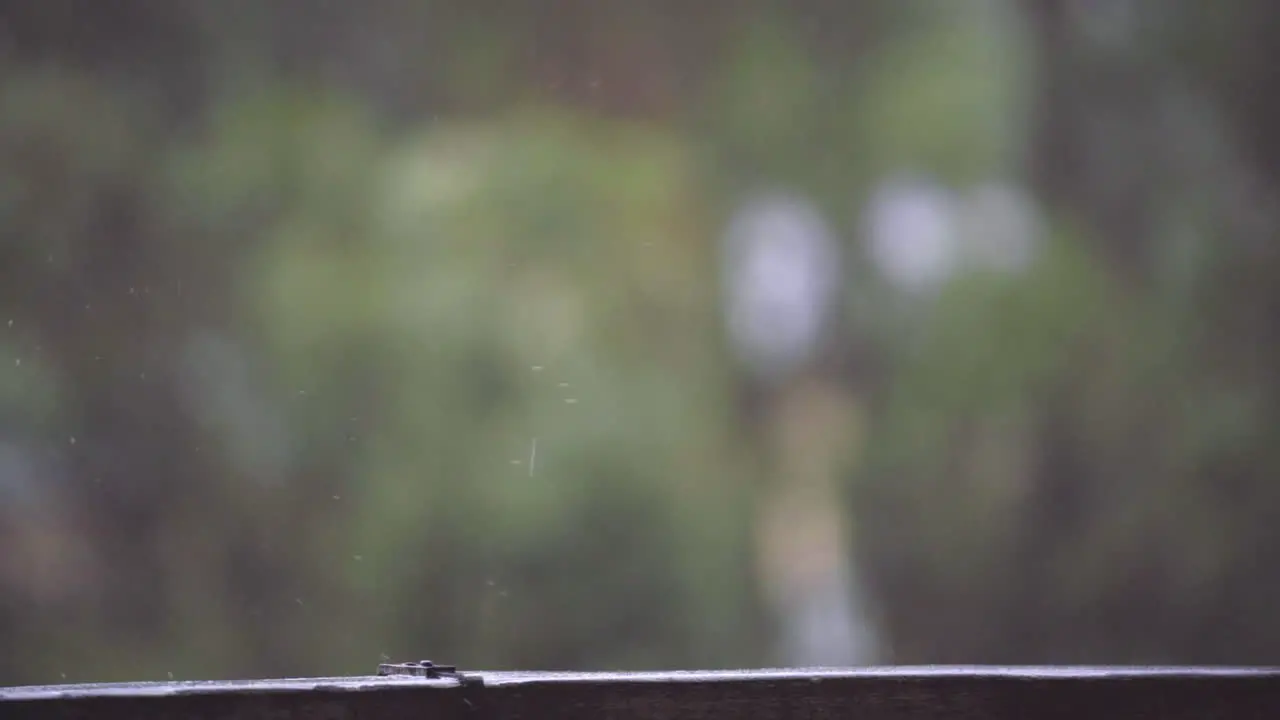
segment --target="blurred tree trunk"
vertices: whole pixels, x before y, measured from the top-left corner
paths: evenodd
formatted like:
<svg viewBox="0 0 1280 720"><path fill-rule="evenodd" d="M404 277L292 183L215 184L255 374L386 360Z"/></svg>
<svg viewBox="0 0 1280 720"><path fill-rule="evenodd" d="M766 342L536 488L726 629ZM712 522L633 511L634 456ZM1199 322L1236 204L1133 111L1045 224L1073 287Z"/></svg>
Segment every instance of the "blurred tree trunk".
<svg viewBox="0 0 1280 720"><path fill-rule="evenodd" d="M1280 5L1242 0L1194 11L1179 3L1137 12L1135 34L1110 45L1085 31L1091 4L1060 0L1023 0L1037 55L1037 86L1029 166L1034 187L1054 216L1082 221L1085 241L1110 262L1122 289L1135 296L1154 294L1151 277L1170 241L1159 225L1160 213L1169 211L1170 185L1182 182L1222 206L1214 254L1223 260L1204 282L1190 326L1206 328L1213 339L1192 350L1185 391L1202 376L1265 399L1270 428L1280 427L1280 268L1274 243L1255 240L1235 205L1240 199L1215 193L1214 185L1226 181L1256 189L1249 201L1273 208L1280 169L1278 54L1271 39L1280 25ZM1245 464L1206 457L1179 482L1172 467L1159 461L1178 436L1168 433L1144 451L1138 437L1163 422L1152 416L1147 428L1131 428L1129 465L1106 462L1079 441L1090 418L1067 393L1054 397L1044 413L1062 420L1044 425L1039 439L1042 462L1014 544L1019 548L1009 572L1011 587L1003 613L1011 620L1004 636L1010 656L1019 661L1170 662L1266 663L1280 659L1280 626L1265 609L1280 600L1269 562L1280 557L1275 474L1274 430L1260 428ZM1228 139L1246 163L1228 168L1229 177L1178 175L1178 154L1193 152L1170 133L1169 99L1191 79L1191 91L1219 102L1227 117ZM1132 483L1142 483L1149 507L1126 521L1135 525L1129 540L1110 549L1110 569L1087 607L1062 599L1077 593L1066 584L1064 569L1102 560L1083 556L1091 537L1103 531L1100 519ZM1178 539L1179 532L1194 538L1206 509L1190 507L1186 516L1165 520L1162 504L1187 508L1178 495L1199 487L1237 490L1221 511L1234 520L1223 565L1201 573L1194 595L1183 579L1193 558L1180 545L1215 541ZM1203 54L1185 56L1186 40L1207 28L1212 39L1198 41ZM1271 235L1279 228L1274 213L1255 221ZM1228 19L1224 28L1201 14ZM1138 402L1146 391L1132 388Z"/></svg>
<svg viewBox="0 0 1280 720"><path fill-rule="evenodd" d="M922 459L896 491L892 472L878 478L859 507L877 575L895 662L1275 664L1280 658L1280 582L1274 572L1280 551L1280 309L1280 124L1280 53L1271 39L1280 28L1280 5L1262 0L1230 0L1224 3L1095 3L1076 0L1020 0L1034 62L1026 173L1052 223L1104 269L1107 317L1088 320L1081 335L1055 340L1065 361L1049 386L1029 391L1029 438L1006 439L1005 453L1031 457L1017 473L1016 503L982 519L992 527L977 529L964 510L978 473L949 461L942 470ZM959 436L944 445L962 457L970 415L958 411L938 419Z"/></svg>
<svg viewBox="0 0 1280 720"><path fill-rule="evenodd" d="M1161 162L1158 139L1160 75L1126 49L1116 49L1093 40L1082 30L1080 16L1090 10L1075 0L1022 0L1032 45L1036 72L1029 168L1031 184L1056 219L1068 217L1083 223L1086 235L1111 262L1117 272L1137 289L1144 283L1151 257L1153 193Z"/></svg>

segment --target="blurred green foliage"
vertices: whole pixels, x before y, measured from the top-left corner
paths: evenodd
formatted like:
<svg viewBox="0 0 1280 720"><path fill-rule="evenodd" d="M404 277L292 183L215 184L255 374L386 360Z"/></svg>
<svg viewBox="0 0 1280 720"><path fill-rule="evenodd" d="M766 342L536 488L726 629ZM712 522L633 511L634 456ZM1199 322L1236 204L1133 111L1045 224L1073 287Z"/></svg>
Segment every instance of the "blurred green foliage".
<svg viewBox="0 0 1280 720"><path fill-rule="evenodd" d="M1242 107L1237 89L1266 76L1268 55L1220 37L1195 42L1196 13L1170 8L1138 59L1110 53L1047 0L1018 3L752 3L749 9L604 8L497 14L500 3L369 4L325 11L292 0L276 6L130 3L77 15L0 4L16 41L0 70L0 505L0 683L369 671L380 657L433 657L470 666L626 668L769 664L775 627L760 597L754 526L767 454L750 398L760 390L731 357L724 337L716 239L739 191L767 184L796 188L814 199L848 242L847 310L832 342L848 362L832 381L867 411L846 475L859 571L883 616L887 659L903 662L1266 662L1280 645L1273 621L1277 448L1276 226L1266 199L1269 105ZM962 273L927 299L904 299L860 251L859 205L897 171L925 173L952 190L1010 177L1036 191L1052 231L1023 273ZM1236 0L1229 12L1260 21L1280 14ZM1161 101L1138 107L1124 80Z"/></svg>

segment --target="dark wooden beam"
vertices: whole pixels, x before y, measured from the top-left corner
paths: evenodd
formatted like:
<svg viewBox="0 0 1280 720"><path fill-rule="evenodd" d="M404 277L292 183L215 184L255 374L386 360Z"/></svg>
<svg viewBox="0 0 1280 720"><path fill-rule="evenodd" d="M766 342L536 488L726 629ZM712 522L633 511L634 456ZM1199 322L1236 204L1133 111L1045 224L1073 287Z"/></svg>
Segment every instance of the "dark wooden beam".
<svg viewBox="0 0 1280 720"><path fill-rule="evenodd" d="M54 718L112 720L182 719L373 720L480 718L580 720L636 719L743 720L759 719L964 720L1138 720L1267 719L1280 717L1280 668L1063 668L907 667L852 671L811 669L641 673L478 673L484 684L462 686L452 678L358 677L222 682L192 682L46 686L0 689L0 717L10 720Z"/></svg>

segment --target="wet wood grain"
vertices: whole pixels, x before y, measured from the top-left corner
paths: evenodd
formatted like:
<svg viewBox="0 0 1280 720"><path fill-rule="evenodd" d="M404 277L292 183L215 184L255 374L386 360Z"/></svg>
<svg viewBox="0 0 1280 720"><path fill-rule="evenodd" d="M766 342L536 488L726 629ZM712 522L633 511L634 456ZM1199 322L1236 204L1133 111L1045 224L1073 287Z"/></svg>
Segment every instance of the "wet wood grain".
<svg viewBox="0 0 1280 720"><path fill-rule="evenodd" d="M482 673L484 686L462 688L452 680L370 677L225 682L55 686L0 689L0 718L16 720L47 718L126 720L221 718L240 720L387 720L476 718L582 720L784 720L854 718L862 720L1020 720L1024 718L1074 720L1175 720L1280 718L1280 669L1110 668L979 668L901 668L866 670L772 670L653 673Z"/></svg>

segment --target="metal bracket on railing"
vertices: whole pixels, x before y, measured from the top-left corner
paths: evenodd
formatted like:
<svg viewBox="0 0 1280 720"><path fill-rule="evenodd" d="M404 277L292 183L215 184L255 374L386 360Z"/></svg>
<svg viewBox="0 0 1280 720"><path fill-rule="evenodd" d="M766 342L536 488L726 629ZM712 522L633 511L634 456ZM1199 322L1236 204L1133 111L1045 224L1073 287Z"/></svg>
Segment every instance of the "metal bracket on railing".
<svg viewBox="0 0 1280 720"><path fill-rule="evenodd" d="M421 660L402 663L384 663L379 665L377 675L384 676L408 675L433 679L452 679L457 681L459 685L464 687L484 685L483 677L479 674L459 672L455 665L438 665L429 660Z"/></svg>

